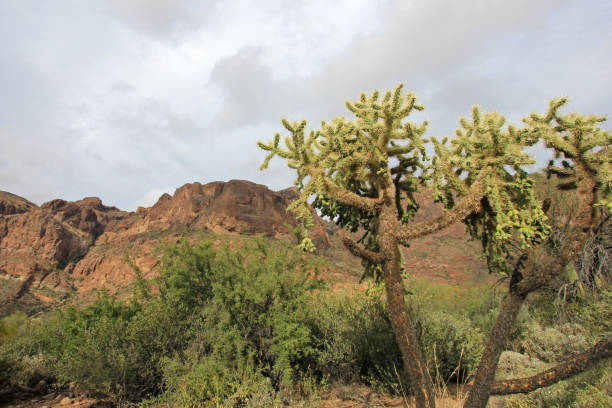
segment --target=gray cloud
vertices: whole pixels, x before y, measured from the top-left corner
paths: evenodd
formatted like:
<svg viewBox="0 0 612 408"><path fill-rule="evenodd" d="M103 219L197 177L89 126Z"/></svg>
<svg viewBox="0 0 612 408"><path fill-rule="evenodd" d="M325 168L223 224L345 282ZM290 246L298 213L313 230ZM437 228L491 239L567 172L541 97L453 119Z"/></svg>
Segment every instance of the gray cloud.
<svg viewBox="0 0 612 408"><path fill-rule="evenodd" d="M106 0L106 7L112 16L131 29L160 40L178 41L184 36L199 29L211 16L216 5L215 1L196 2L183 0Z"/></svg>
<svg viewBox="0 0 612 408"><path fill-rule="evenodd" d="M343 101L357 98L360 92L393 87L402 80L428 108L414 120L430 119L432 134L452 134L460 116L469 114L472 104L503 113L515 124L530 111L543 111L551 97L569 95L571 111L610 114L612 83L608 72L612 62L612 4L606 1L585 1L497 2L478 0L455 2L437 1L345 0L340 2L273 0L253 4L241 1L224 2L110 1L103 3L75 2L64 9L48 2L22 1L0 3L0 15L9 17L0 25L0 144L0 189L14 192L39 203L57 197L76 199L89 195L99 195L106 203L133 210L137 203L149 203L159 193L193 181L248 179L279 189L290 185L294 175L277 159L265 173L256 170L265 155L255 147L256 140L268 140L281 129L280 118L307 119L313 125L337 115L348 115Z"/></svg>
<svg viewBox="0 0 612 408"><path fill-rule="evenodd" d="M109 92L114 92L126 94L129 93L136 91L136 88L132 85L124 81L120 80L116 80L116 81L112 83L109 89Z"/></svg>
<svg viewBox="0 0 612 408"><path fill-rule="evenodd" d="M226 128L240 126L262 120L266 116L275 112L275 108L287 100L282 82L274 80L271 68L265 65L262 59L261 48L247 46L242 48L233 56L220 59L215 65L210 76L211 85L221 87L224 95L223 101L225 109L221 111L217 119L220 121L220 125Z"/></svg>
<svg viewBox="0 0 612 408"><path fill-rule="evenodd" d="M361 91L392 87L403 80L408 89L414 89L422 96L449 93L445 88L464 88L461 95L453 95L453 100L436 100L441 105L450 105L463 96L468 96L473 104L481 92L484 98L494 99L499 93L499 82L515 90L506 77L519 81L510 68L508 74L491 72L481 74L467 70L466 66L475 60L485 58L495 47L496 42L529 29L532 24L550 17L553 1L536 3L524 1L502 4L484 1L454 3L433 1L429 2L392 2L381 17L385 24L378 30L366 36L357 33L350 44L326 61L322 61L318 71L310 76L273 79L271 67L261 58L262 50L250 47L242 49L232 56L219 61L213 70L211 81L225 91L226 101L220 117L241 121L243 117L251 121L255 118L264 121L297 111L310 116L344 113L343 100L356 98ZM496 82L495 91L488 87ZM471 81L469 93L466 84Z"/></svg>

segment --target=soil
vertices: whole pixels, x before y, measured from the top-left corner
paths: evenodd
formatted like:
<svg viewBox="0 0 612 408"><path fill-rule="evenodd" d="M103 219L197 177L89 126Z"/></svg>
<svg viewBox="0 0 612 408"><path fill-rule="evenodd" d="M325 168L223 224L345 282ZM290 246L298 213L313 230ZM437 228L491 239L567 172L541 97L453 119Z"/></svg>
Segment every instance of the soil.
<svg viewBox="0 0 612 408"><path fill-rule="evenodd" d="M83 408L101 408L114 407L115 405L107 401L93 399L81 396L73 397L62 394L52 393L41 396L36 396L18 395L11 401L0 403L0 407L5 408L72 408L76 407Z"/></svg>

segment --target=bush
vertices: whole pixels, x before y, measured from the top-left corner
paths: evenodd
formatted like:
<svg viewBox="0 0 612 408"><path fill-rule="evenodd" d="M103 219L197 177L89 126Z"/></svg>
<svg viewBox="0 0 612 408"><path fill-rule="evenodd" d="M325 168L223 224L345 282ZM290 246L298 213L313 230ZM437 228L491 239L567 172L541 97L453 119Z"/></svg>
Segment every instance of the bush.
<svg viewBox="0 0 612 408"><path fill-rule="evenodd" d="M564 319L570 322L559 325L552 325L556 320L557 313L554 309L537 314L523 326L524 330L516 341L516 349L528 355L515 353L523 363L504 371L507 352L502 355L499 373L504 377L523 377L535 374L574 354L581 352L594 344L597 340L597 334L601 332L609 332L611 312L610 291L603 290L597 299L596 297L575 300L564 305ZM606 407L612 406L612 370L608 361L604 360L594 367L581 374L551 386L537 390L529 394L509 397L506 404L510 407L571 407L575 408ZM512 362L516 363L520 360L513 357ZM540 359L549 362L544 363Z"/></svg>
<svg viewBox="0 0 612 408"><path fill-rule="evenodd" d="M477 367L484 349L484 336L478 328L474 328L469 320L457 317L445 312L433 311L425 318L421 317L419 325L420 340L427 364L433 376L437 377L446 382L452 379L462 380L475 371Z"/></svg>
<svg viewBox="0 0 612 408"><path fill-rule="evenodd" d="M340 298L325 297L317 303L313 325L318 341L319 357L318 364L323 378L328 377L347 382L360 380L375 386L380 386L398 392L402 389L407 390L409 385L400 354L383 300L377 295L365 297L358 295L354 297ZM496 301L488 299L488 292L467 299L454 288L444 285L437 285L418 279L410 285L412 294L407 299L431 375L443 381L463 379L475 371L483 350L484 335L481 329L473 324L467 315L471 313L475 316L487 314ZM464 308L456 307L458 303L466 304Z"/></svg>
<svg viewBox="0 0 612 408"><path fill-rule="evenodd" d="M10 351L14 356L19 356L21 367L29 367L34 362L61 386L72 381L91 394L109 396L118 402L126 400L135 400L158 390L160 371L156 366L159 355L155 343L156 337L173 329L161 326L157 328L158 336L146 337L136 335L134 328L145 315L142 311L147 309L135 304L127 305L105 294L101 294L93 304L83 309L72 306L66 307L39 321L31 321L22 334L11 346ZM21 372L28 372L22 368Z"/></svg>
<svg viewBox="0 0 612 408"><path fill-rule="evenodd" d="M584 351L592 345L586 336L586 331L584 327L576 324L565 324L560 326L543 328L540 324L534 321L529 324L523 334L523 339L521 343L521 351L534 358L547 362L551 362L560 361L566 358Z"/></svg>
<svg viewBox="0 0 612 408"><path fill-rule="evenodd" d="M1 318L0 319L0 345L9 341L15 337L20 328L26 323L27 317L24 313L20 312Z"/></svg>
<svg viewBox="0 0 612 408"><path fill-rule="evenodd" d="M264 377L255 367L245 366L228 366L226 362L207 356L197 356L193 355L184 360L175 358L163 360L164 376L167 389L164 395L153 402L169 401L183 407L218 406L222 404L226 406L246 406L250 401L274 400L276 395L269 379Z"/></svg>
<svg viewBox="0 0 612 408"><path fill-rule="evenodd" d="M507 399L506 404L509 408L523 408L527 407L542 408L606 408L612 406L612 370L610 370L609 361L603 361L595 367L569 380L560 382L552 386L540 389L526 395L512 396Z"/></svg>
<svg viewBox="0 0 612 408"><path fill-rule="evenodd" d="M364 381L372 386L388 388L396 391L409 385L402 364L401 355L384 305L380 298L369 298L356 295L356 297L337 298L323 297L317 302L313 310L313 326L319 352L317 361L318 373L323 381L329 379L340 382Z"/></svg>
<svg viewBox="0 0 612 408"><path fill-rule="evenodd" d="M243 377L248 370L255 379L268 378L275 387L288 387L314 364L315 356L307 316L310 289L321 286L309 273L307 264L298 254L260 242L236 252L225 249L215 250L210 242L201 242L194 246L184 241L176 245L166 247L160 274L156 282L158 294L153 294L141 279L138 283L139 293L128 303L102 292L94 303L84 308L71 305L42 319L30 320L21 333L5 347L2 353L2 364L14 366L24 377L21 382L31 383L35 377L33 370L56 380L59 386L72 382L89 393L109 397L117 402L141 400L168 390L172 392L178 378L186 378L195 387L205 371L216 372L218 378ZM228 396L234 389L220 390L207 379L202 384L201 398ZM175 370L179 363L185 365L183 370Z"/></svg>
<svg viewBox="0 0 612 408"><path fill-rule="evenodd" d="M308 323L310 292L321 285L303 258L297 254L278 247L268 246L260 242L253 247L244 248L234 253L227 248L218 252L215 258L215 266L210 272L209 299L203 305L198 313L198 324L188 349L209 367L211 358L232 369L250 367L269 378L276 388L289 387L299 378L298 373L307 371L315 362L315 350L312 346L313 339Z"/></svg>
<svg viewBox="0 0 612 408"><path fill-rule="evenodd" d="M88 393L113 399L117 403L143 401L173 403L186 406L247 405L263 400L272 405L300 393L307 393L331 380L345 382L362 381L376 387L406 392L409 388L401 357L380 291L372 289L367 296L339 298L323 292L316 276L316 263L299 253L262 241L243 245L237 252L226 246L216 250L208 240L192 244L184 240L177 244L166 246L155 287L137 276L135 294L129 302L102 292L96 301L86 307L68 306L44 317L20 322L23 329L11 331L13 338L0 352L0 361L20 384L33 386L42 378L61 387L71 382ZM455 377L461 379L473 372L482 351L483 334L490 326L499 299L489 291L464 292L452 287L414 280L410 282L411 294L407 298L432 375L445 380Z"/></svg>
<svg viewBox="0 0 612 408"><path fill-rule="evenodd" d="M491 329L494 323L499 303L499 295L485 287L477 287L467 290L447 285L431 283L423 279L411 278L408 282L408 290L407 303L420 340L421 346L432 377L442 381L456 380L461 381L475 372L483 351L485 336Z"/></svg>
<svg viewBox="0 0 612 408"><path fill-rule="evenodd" d="M510 351L503 351L499 360L496 378L500 380L512 378L519 378L534 375L546 369L547 368L547 364L540 360L521 353Z"/></svg>

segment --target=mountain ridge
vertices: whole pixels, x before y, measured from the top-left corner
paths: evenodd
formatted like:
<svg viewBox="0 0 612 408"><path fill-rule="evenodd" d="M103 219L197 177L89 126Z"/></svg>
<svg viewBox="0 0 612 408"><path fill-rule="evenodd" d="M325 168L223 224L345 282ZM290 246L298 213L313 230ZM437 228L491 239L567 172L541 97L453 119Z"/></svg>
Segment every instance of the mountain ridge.
<svg viewBox="0 0 612 408"><path fill-rule="evenodd" d="M188 230L244 235L263 235L277 238L289 236L298 222L286 209L290 201L297 196L294 188L274 192L263 185L243 180L232 180L227 182L191 183L179 187L172 196L165 194L150 208L140 207L136 212L122 211L115 207L104 205L98 197L89 197L76 201L55 199L38 206L19 196L4 192L0 198L0 275L4 280L0 294L0 314L14 308L16 301L35 303L39 301L46 303L63 298L74 292L81 293L104 288L112 292L130 283L134 276L134 266L140 269L146 277L151 277L161 256L154 251L161 241L176 241ZM323 248L329 245L329 238L322 225L323 221L319 218L313 236L319 247Z"/></svg>
<svg viewBox="0 0 612 408"><path fill-rule="evenodd" d="M173 195L163 194L153 206L131 212L105 205L98 197L88 197L75 201L55 199L38 206L12 193L0 193L0 266L0 316L16 310L34 311L72 296L82 296L94 290L106 289L113 293L129 285L134 279L136 267L147 280L154 277L162 255L155 249L163 242L176 242L188 233L194 235L208 234L216 239L222 236L233 240L239 237L260 235L295 242L293 234L298 223L287 207L298 195L295 187L274 191L263 185L244 180L231 180L227 182L189 183L176 189ZM407 273L446 283L454 283L467 279L480 279L487 274L477 242L468 242L464 225L458 224L430 236L414 241L409 249L402 249ZM310 234L320 254L329 260L333 270L328 274L341 285L357 285L362 268L359 260L345 250L338 235L334 233L337 227L317 216L313 209L316 224ZM415 198L422 205L414 221L434 218L442 214L442 206L434 203L427 193L418 193Z"/></svg>

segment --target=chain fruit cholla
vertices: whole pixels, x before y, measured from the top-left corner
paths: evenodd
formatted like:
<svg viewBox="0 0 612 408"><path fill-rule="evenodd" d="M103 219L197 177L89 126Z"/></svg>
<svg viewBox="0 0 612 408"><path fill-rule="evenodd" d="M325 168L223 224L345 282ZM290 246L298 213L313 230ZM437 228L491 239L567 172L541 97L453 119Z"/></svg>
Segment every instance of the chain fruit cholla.
<svg viewBox="0 0 612 408"><path fill-rule="evenodd" d="M306 232L314 224L308 199L314 195L313 205L343 228L354 232L361 227L366 233L357 243L343 233L343 244L366 264L366 272L377 272L384 282L390 318L418 407L435 407L435 397L432 384L404 298L405 289L401 274L399 245L407 245L411 240L440 230L456 222L466 222L471 235L481 240L489 268L493 272L511 275L517 267L511 263L507 245L512 236L518 237L525 252L544 239L549 231L546 216L533 191L533 182L522 168L535 162L523 149L541 140L572 161L571 168L584 173L591 186L604 193L600 203L611 206L610 142L612 138L595 127L601 118L577 116L561 117L556 113L565 100L553 100L546 116L531 115L522 128L506 127L504 117L496 113L481 114L478 108L473 108L471 121L462 117L456 136L450 140L424 139L427 123L413 123L406 120L413 111L423 109L412 93L404 94L401 85L381 96L378 91L345 104L356 119L337 117L306 134L306 122L281 121L289 133L282 148L278 132L271 143L258 142L258 146L269 153L261 167L265 168L274 156L282 157L297 174L296 185L301 192L290 208L302 222L306 231L301 245L306 251L314 248ZM413 195L425 187L432 189L435 199L444 204L446 211L439 218L422 222L411 222L419 207ZM481 382L485 383L486 404L491 388L490 368L482 368L488 373ZM585 193L585 207L592 208L596 198ZM496 350L489 358L494 361L493 375L499 358ZM505 343L504 332L495 343ZM433 156L428 158L428 143L432 148ZM481 383L474 382L473 389L479 390Z"/></svg>

